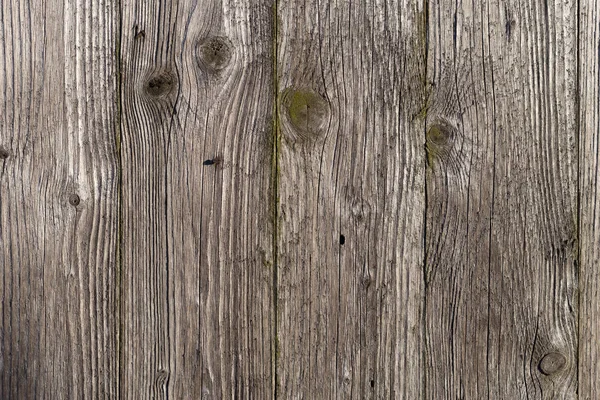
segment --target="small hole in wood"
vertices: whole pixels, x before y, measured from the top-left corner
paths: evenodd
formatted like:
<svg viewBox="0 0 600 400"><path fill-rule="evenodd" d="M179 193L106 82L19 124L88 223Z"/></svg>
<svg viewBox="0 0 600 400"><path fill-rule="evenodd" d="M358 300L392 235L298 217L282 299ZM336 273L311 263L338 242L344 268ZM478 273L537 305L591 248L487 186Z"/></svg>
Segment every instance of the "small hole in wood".
<svg viewBox="0 0 600 400"><path fill-rule="evenodd" d="M370 383L371 388L374 388L375 384L375 381L373 380L371 380Z"/></svg>
<svg viewBox="0 0 600 400"><path fill-rule="evenodd" d="M340 245L344 245L345 243L345 237L342 233L342 235L340 235Z"/></svg>
<svg viewBox="0 0 600 400"><path fill-rule="evenodd" d="M69 202L72 206L76 206L75 207L79 205L81 200L80 201L80 197L76 194L71 194L69 197Z"/></svg>
<svg viewBox="0 0 600 400"><path fill-rule="evenodd" d="M3 160L8 158L10 154L4 147L0 147L0 159L2 159Z"/></svg>

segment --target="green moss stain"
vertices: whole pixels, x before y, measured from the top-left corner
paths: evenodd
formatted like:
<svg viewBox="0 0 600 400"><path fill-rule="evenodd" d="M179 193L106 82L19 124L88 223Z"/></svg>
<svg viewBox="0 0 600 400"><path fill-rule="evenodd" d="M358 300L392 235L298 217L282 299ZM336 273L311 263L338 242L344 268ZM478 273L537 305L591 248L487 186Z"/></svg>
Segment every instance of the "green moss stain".
<svg viewBox="0 0 600 400"><path fill-rule="evenodd" d="M306 123L310 115L310 107L314 108L318 104L318 100L314 94L307 91L299 90L293 92L290 97L288 111L292 124L296 126L301 126Z"/></svg>
<svg viewBox="0 0 600 400"><path fill-rule="evenodd" d="M431 103L430 98L429 92L426 88L426 95L425 93L426 98L425 103L418 113L416 114L414 118L422 121L426 120Z"/></svg>
<svg viewBox="0 0 600 400"><path fill-rule="evenodd" d="M287 87L280 95L281 111L287 126L283 131L286 141L292 144L309 140L319 136L324 130L330 115L330 109L329 102L322 96L310 88L303 88Z"/></svg>

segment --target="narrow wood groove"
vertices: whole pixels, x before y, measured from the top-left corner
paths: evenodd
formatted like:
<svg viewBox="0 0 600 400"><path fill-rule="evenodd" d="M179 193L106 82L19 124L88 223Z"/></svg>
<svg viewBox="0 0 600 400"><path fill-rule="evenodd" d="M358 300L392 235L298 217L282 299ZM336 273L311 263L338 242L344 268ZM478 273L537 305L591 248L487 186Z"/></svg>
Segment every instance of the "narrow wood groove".
<svg viewBox="0 0 600 400"><path fill-rule="evenodd" d="M277 400L279 393L279 354L278 307L278 298L279 248L278 244L279 238L279 151L281 143L281 138L279 113L280 109L279 86L279 81L277 61L278 60L279 44L278 35L279 31L278 20L278 0L273 0L272 9L272 16L273 36L272 41L273 57L272 61L273 79L273 143L271 176L272 176L273 197L272 201L273 213L272 228L273 280L273 303L272 307L273 311L273 334L272 355L271 359L272 365L272 377L273 375L272 387L273 399Z"/></svg>

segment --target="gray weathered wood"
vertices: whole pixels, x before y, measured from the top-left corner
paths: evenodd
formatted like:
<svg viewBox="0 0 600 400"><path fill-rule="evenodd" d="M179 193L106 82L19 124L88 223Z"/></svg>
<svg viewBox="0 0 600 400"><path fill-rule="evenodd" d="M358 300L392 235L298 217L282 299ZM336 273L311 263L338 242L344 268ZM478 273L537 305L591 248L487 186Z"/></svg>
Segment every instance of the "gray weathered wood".
<svg viewBox="0 0 600 400"><path fill-rule="evenodd" d="M600 236L600 176L598 172L600 165L600 121L599 117L600 113L600 16L598 1L583 1L580 5L579 27L579 99L580 103L579 112L580 135L579 150L580 154L579 175L580 205L580 279L579 355L579 399L584 400L600 399L600 370L599 365L600 351Z"/></svg>
<svg viewBox="0 0 600 400"><path fill-rule="evenodd" d="M115 264L117 251L118 197L118 168L116 154L116 43L118 14L112 2L91 2L79 0L30 2L7 0L0 2L0 376L0 399L91 398L116 398L118 367L114 356L116 352Z"/></svg>
<svg viewBox="0 0 600 400"><path fill-rule="evenodd" d="M121 55L123 64L122 83L123 246L122 279L122 371L121 395L125 398L155 397L180 399L271 398L273 385L273 282L271 184L273 87L272 12L271 2L250 0L180 1L138 0L123 3ZM203 163L216 157L221 158L209 166Z"/></svg>
<svg viewBox="0 0 600 400"><path fill-rule="evenodd" d="M428 155L426 244L427 264L426 327L427 335L426 398L495 399L569 399L577 397L578 242L577 175L577 2L509 2L429 2L428 77L433 84L427 118L426 150Z"/></svg>
<svg viewBox="0 0 600 400"><path fill-rule="evenodd" d="M586 399L600 399L600 219L599 212L600 21L597 1L413 1L135 0L116 2L72 0L4 0L0 8L0 399L59 398L211 398Z"/></svg>
<svg viewBox="0 0 600 400"><path fill-rule="evenodd" d="M422 319L423 282L424 164L423 140L424 122L420 115L425 102L425 31L422 4L388 0L375 2L280 2L278 8L278 52L277 63L280 142L278 154L278 259L277 312L278 348L277 373L278 395L282 398L397 398L416 399L421 397L423 340Z"/></svg>

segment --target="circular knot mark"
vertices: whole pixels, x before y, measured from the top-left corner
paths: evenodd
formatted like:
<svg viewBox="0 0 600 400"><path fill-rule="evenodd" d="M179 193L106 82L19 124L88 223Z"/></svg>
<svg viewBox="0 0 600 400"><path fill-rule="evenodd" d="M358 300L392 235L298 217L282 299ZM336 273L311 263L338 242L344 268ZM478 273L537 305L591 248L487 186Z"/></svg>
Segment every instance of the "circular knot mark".
<svg viewBox="0 0 600 400"><path fill-rule="evenodd" d="M427 130L426 137L426 144L425 144L427 155L427 159L429 166L433 166L434 159L444 159L448 158L452 151L454 138L454 131L452 127L444 122L439 122L434 124Z"/></svg>
<svg viewBox="0 0 600 400"><path fill-rule="evenodd" d="M544 375L548 375L556 373L564 367L566 363L566 359L564 355L556 352L552 352L545 355L541 360L539 364L539 369Z"/></svg>
<svg viewBox="0 0 600 400"><path fill-rule="evenodd" d="M435 124L428 130L427 135L427 142L433 145L438 146L446 146L450 140L452 134L450 129L448 126L441 124Z"/></svg>
<svg viewBox="0 0 600 400"><path fill-rule="evenodd" d="M225 37L217 36L213 36L200 41L197 46L197 57L200 65L214 72L222 70L229 64L233 54L233 44Z"/></svg>
<svg viewBox="0 0 600 400"><path fill-rule="evenodd" d="M293 129L290 139L294 141L303 141L316 136L323 130L329 119L330 113L329 102L322 96L311 89L303 89L287 88L282 93L281 100L282 108L285 117Z"/></svg>
<svg viewBox="0 0 600 400"><path fill-rule="evenodd" d="M145 88L146 92L149 96L156 97L161 97L166 95L171 92L174 86L174 82L175 80L171 72L165 71L151 77L146 83Z"/></svg>
<svg viewBox="0 0 600 400"><path fill-rule="evenodd" d="M69 202L72 206L76 206L75 207L79 205L81 200L79 195L78 195L74 193L69 196Z"/></svg>
<svg viewBox="0 0 600 400"><path fill-rule="evenodd" d="M9 151L2 146L0 146L0 159L5 160L3 159L7 159L10 155Z"/></svg>

